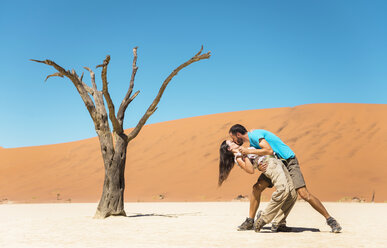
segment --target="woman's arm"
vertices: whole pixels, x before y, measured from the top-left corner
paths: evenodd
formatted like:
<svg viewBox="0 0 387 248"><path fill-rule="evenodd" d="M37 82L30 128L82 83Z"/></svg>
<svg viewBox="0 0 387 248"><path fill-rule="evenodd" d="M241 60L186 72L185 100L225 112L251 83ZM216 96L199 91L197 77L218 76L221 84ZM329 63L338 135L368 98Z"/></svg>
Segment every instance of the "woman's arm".
<svg viewBox="0 0 387 248"><path fill-rule="evenodd" d="M237 164L245 171L250 174L254 174L254 168L252 164L251 163L250 159L249 159L245 156L243 157L237 157L236 160Z"/></svg>
<svg viewBox="0 0 387 248"><path fill-rule="evenodd" d="M257 169L262 172L265 173L268 165L266 164L268 163L262 163L258 164L258 165ZM261 150L263 149L257 149L250 147L250 149L244 148L243 148L245 151L249 151L247 152L251 154L256 154L256 152ZM243 147L240 147L238 151L241 151L241 148ZM249 159L246 160L249 160L250 164L251 164L251 163ZM242 154L241 152L240 154ZM271 147L270 148L271 150ZM271 151L272 153L272 150ZM254 170L254 167L253 168Z"/></svg>

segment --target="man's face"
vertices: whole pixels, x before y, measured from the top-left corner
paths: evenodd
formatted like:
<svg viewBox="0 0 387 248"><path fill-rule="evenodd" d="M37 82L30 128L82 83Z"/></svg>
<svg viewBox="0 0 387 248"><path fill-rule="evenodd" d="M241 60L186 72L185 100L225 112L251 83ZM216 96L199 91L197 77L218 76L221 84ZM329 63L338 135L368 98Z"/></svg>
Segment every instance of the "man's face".
<svg viewBox="0 0 387 248"><path fill-rule="evenodd" d="M240 136L242 135L239 133L238 133L235 135L234 135L231 133L229 133L230 136L233 141L234 142L239 145L241 145L239 146L243 145L243 140Z"/></svg>

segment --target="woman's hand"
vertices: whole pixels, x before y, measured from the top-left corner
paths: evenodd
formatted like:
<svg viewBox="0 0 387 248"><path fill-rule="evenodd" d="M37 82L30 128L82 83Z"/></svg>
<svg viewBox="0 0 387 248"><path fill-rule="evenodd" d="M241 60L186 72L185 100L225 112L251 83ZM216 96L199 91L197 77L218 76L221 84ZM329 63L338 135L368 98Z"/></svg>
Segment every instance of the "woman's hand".
<svg viewBox="0 0 387 248"><path fill-rule="evenodd" d="M258 166L258 170L264 173L265 172L266 172L268 164L267 166L267 163L260 163Z"/></svg>

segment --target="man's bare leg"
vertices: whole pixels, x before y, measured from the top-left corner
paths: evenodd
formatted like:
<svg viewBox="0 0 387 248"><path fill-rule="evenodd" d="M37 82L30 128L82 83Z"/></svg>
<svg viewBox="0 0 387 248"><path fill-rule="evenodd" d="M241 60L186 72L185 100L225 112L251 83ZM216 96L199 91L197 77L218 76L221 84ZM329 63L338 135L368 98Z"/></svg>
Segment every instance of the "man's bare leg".
<svg viewBox="0 0 387 248"><path fill-rule="evenodd" d="M313 208L326 218L327 224L332 228L332 232L336 233L341 232L342 229L339 223L332 217L329 214L319 199L309 193L306 187L302 187L298 189L297 188L297 192L301 197L301 198L308 202Z"/></svg>
<svg viewBox="0 0 387 248"><path fill-rule="evenodd" d="M303 200L307 201L312 207L327 219L330 217L331 217L324 206L323 205L320 200L310 193L309 192L305 186L300 188L299 188L296 190L297 192Z"/></svg>

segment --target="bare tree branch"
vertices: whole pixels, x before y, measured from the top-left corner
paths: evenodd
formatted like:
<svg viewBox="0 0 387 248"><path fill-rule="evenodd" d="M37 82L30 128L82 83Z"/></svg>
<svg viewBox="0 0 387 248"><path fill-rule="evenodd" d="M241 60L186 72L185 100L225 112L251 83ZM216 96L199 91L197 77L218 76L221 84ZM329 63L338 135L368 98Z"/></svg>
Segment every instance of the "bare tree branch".
<svg viewBox="0 0 387 248"><path fill-rule="evenodd" d="M67 77L68 77L72 74L68 71L67 71L60 66L58 65L54 62L50 60L45 60L43 61L31 59L29 60L32 61L36 62L41 63L52 66L60 73Z"/></svg>
<svg viewBox="0 0 387 248"><path fill-rule="evenodd" d="M89 94L93 96L95 93L93 89L85 83L82 81L81 82L81 83L84 88Z"/></svg>
<svg viewBox="0 0 387 248"><path fill-rule="evenodd" d="M95 73L88 67L84 67L84 69L88 70L90 72L90 76L92 84L93 89L96 90L97 90L97 86L95 80Z"/></svg>
<svg viewBox="0 0 387 248"><path fill-rule="evenodd" d="M129 141L136 137L148 119L157 109L157 105L159 102L167 86L174 76L176 76L180 70L193 63L204 59L209 59L211 55L210 56L210 52L204 53L206 54L201 54L203 47L202 45L202 47L198 53L188 61L182 64L178 67L166 78L161 87L157 95L154 100L145 113L136 126L128 136L128 141Z"/></svg>
<svg viewBox="0 0 387 248"><path fill-rule="evenodd" d="M47 76L45 80L46 82L50 77L59 76L57 77L62 77L62 79L64 75L62 73L58 72Z"/></svg>
<svg viewBox="0 0 387 248"><path fill-rule="evenodd" d="M30 59L30 61L34 61L35 62L47 64L46 61L37 60L33 59Z"/></svg>
<svg viewBox="0 0 387 248"><path fill-rule="evenodd" d="M202 45L200 50L199 51L195 56L197 56L201 54L203 50L203 45Z"/></svg>
<svg viewBox="0 0 387 248"><path fill-rule="evenodd" d="M40 60L30 59L30 61L35 61L33 62L41 63L54 67L58 72L59 73L66 77L70 79L80 95L90 115L94 122L96 119L96 111L95 106L93 102L88 94L88 91L86 87L85 89L85 84L81 81L74 70L71 72L67 70L67 71L63 68L54 62L50 60L46 60L42 61Z"/></svg>
<svg viewBox="0 0 387 248"><path fill-rule="evenodd" d="M102 122L105 127L106 127L104 131L108 130L110 134L103 134L107 137L107 142L105 143L109 143L109 147L111 147L111 156L115 155L114 154L114 150L113 141L109 125L109 123L107 120L107 113L104 102L103 97L103 93L100 91L98 91L97 86L95 80L95 74L89 67L85 67L83 68L87 70L90 72L90 76L92 85L92 88L89 89L92 90L93 94L92 94L99 118L101 124Z"/></svg>
<svg viewBox="0 0 387 248"><path fill-rule="evenodd" d="M91 95L95 94L94 93L93 89L85 83L82 81L83 75L83 73L81 77L78 76L74 69L72 69L71 74L77 79L78 79L80 85L82 85L82 86L87 92L88 93Z"/></svg>
<svg viewBox="0 0 387 248"><path fill-rule="evenodd" d="M96 68L103 67L108 65L110 61L110 57L108 54L103 63L104 64L97 65Z"/></svg>
<svg viewBox="0 0 387 248"><path fill-rule="evenodd" d="M117 118L121 125L122 125L124 119L124 115L127 108L131 101L138 95L139 91L137 92L136 93L134 97L131 97L132 92L134 87L134 82L136 73L138 69L137 65L136 67L137 57L137 51L138 47L134 47L136 48L133 48L133 55L134 55L133 59L132 68L132 73L129 88L126 95L123 100L120 106L117 114Z"/></svg>
<svg viewBox="0 0 387 248"><path fill-rule="evenodd" d="M130 102L134 100L136 96L140 93L140 91L136 91L129 99L129 105L130 103Z"/></svg>
<svg viewBox="0 0 387 248"><path fill-rule="evenodd" d="M158 108L159 107L155 107L152 111L151 109L150 116L154 114L152 113L155 113Z"/></svg>
<svg viewBox="0 0 387 248"><path fill-rule="evenodd" d="M102 67L101 77L102 79L103 87L102 91L108 106L109 112L109 117L113 125L113 130L118 134L124 133L123 132L123 126L119 124L119 123L115 115L115 108L111 98L108 90L107 73L107 67L109 63L110 59L110 55L107 55L103 63L103 64L97 66L98 69L98 67Z"/></svg>

